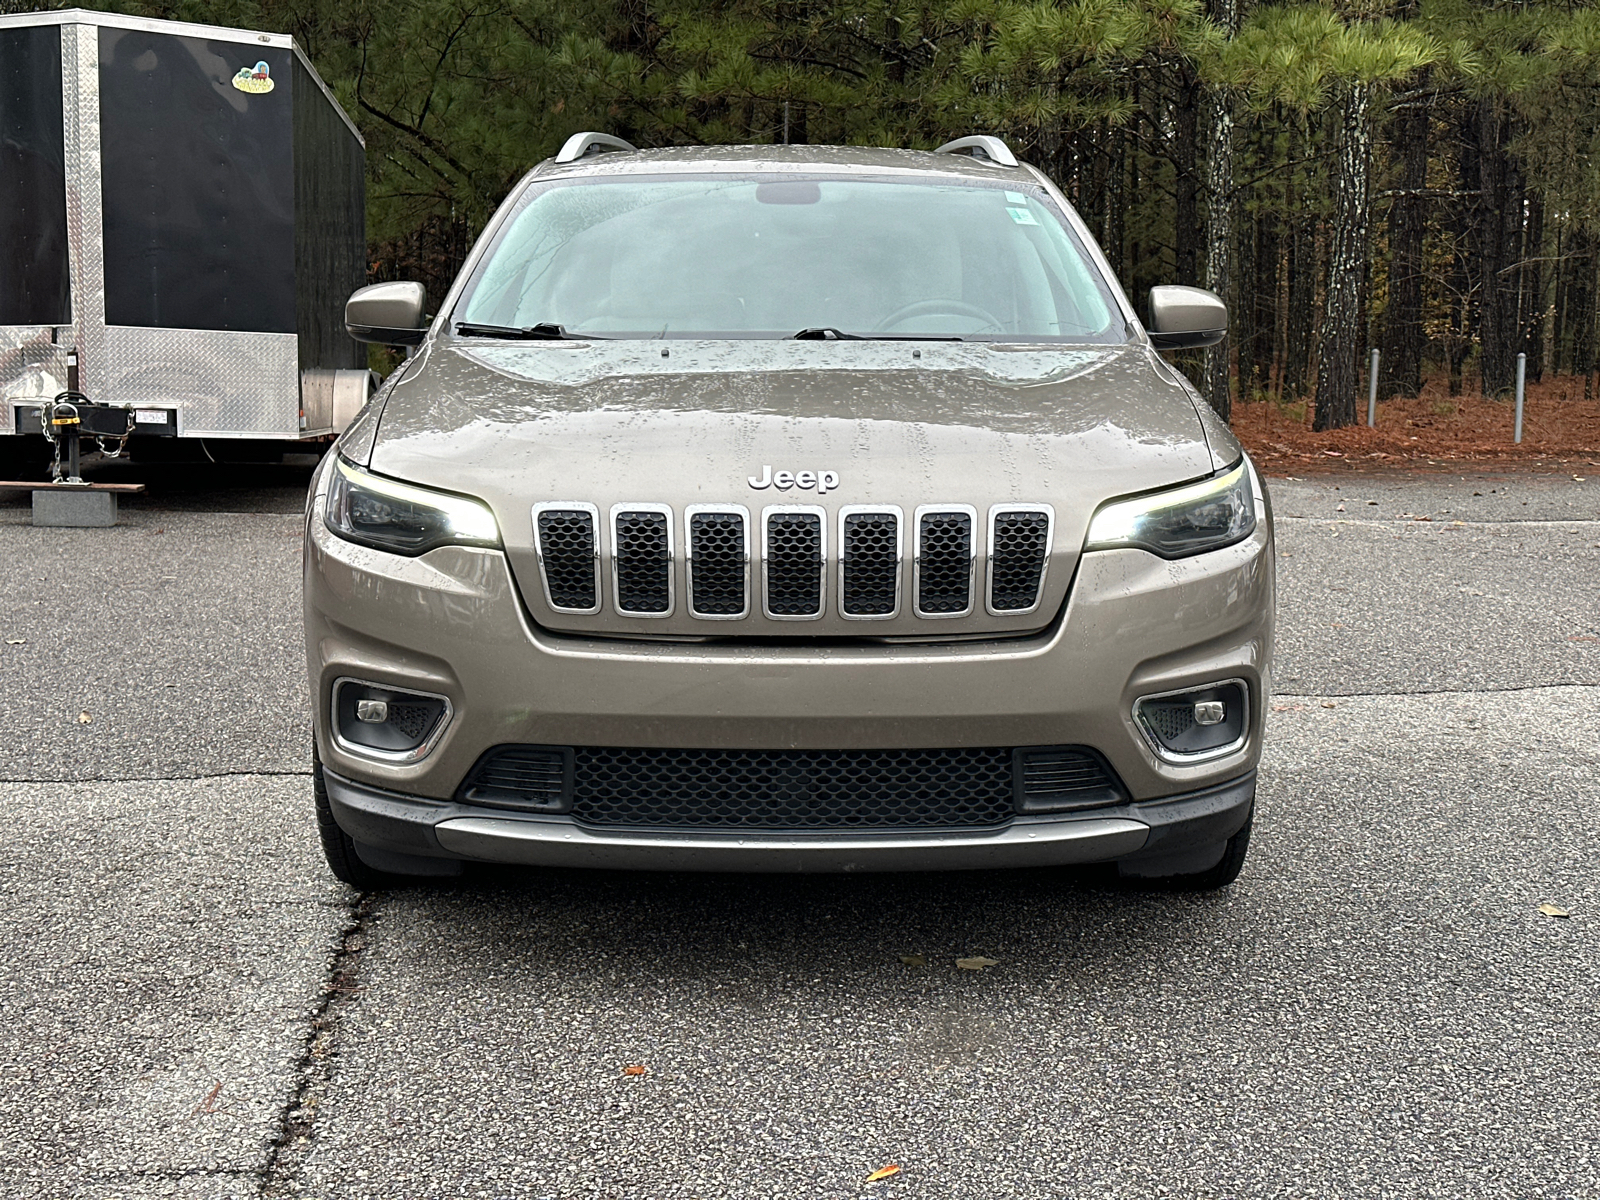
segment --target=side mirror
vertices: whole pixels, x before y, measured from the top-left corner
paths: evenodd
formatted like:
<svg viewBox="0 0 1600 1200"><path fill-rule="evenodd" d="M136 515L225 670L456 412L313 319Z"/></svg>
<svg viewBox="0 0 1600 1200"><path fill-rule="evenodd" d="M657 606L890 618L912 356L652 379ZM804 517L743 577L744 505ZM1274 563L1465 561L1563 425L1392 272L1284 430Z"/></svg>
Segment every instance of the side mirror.
<svg viewBox="0 0 1600 1200"><path fill-rule="evenodd" d="M1225 339L1228 319L1225 303L1214 293L1194 286L1153 286L1149 296L1149 332L1152 344L1157 350L1173 350L1197 348L1216 345Z"/></svg>
<svg viewBox="0 0 1600 1200"><path fill-rule="evenodd" d="M426 303L426 289L418 282L400 281L370 285L359 289L351 295L345 307L345 326L349 335L357 341L390 345L418 345L425 336L424 312Z"/></svg>

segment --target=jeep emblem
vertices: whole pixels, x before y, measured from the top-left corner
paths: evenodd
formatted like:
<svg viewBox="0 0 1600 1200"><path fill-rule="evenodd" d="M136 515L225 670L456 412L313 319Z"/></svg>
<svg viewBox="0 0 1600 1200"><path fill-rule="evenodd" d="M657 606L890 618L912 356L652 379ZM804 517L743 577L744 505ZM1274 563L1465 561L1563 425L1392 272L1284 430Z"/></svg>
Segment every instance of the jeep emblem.
<svg viewBox="0 0 1600 1200"><path fill-rule="evenodd" d="M746 479L751 489L762 490L772 486L785 492L793 487L809 490L815 488L819 496L840 486L839 473L830 470L814 471L804 470L796 472L781 470L774 472L770 465L763 465L761 476L751 476Z"/></svg>

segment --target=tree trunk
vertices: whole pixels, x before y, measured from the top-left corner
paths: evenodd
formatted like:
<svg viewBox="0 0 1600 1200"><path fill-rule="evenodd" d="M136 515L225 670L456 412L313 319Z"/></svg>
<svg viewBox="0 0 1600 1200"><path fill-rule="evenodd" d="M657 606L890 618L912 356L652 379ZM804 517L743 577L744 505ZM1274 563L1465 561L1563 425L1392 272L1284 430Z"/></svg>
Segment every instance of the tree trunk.
<svg viewBox="0 0 1600 1200"><path fill-rule="evenodd" d="M1198 227L1197 129L1199 85L1186 60L1176 64L1173 71L1176 93L1174 105L1175 152L1174 275L1172 282L1192 286L1198 280L1197 259Z"/></svg>
<svg viewBox="0 0 1600 1200"><path fill-rule="evenodd" d="M1480 102L1478 116L1479 227L1478 250L1481 275L1479 317L1480 389L1483 396L1491 398L1514 387L1515 357L1521 338L1518 316L1522 221L1522 199L1519 174L1509 152L1510 122L1493 97Z"/></svg>
<svg viewBox="0 0 1600 1200"><path fill-rule="evenodd" d="M1373 85L1357 81L1347 87L1341 111L1335 114L1330 179L1332 206L1328 271L1319 349L1313 429L1326 430L1350 425L1356 421L1363 319L1362 302L1369 234L1369 207L1371 156L1370 109Z"/></svg>
<svg viewBox="0 0 1600 1200"><path fill-rule="evenodd" d="M1306 203L1305 179L1292 175L1286 186L1287 229L1290 241L1287 264L1289 273L1288 301L1283 366L1283 391L1285 396L1299 400L1307 392L1318 269L1314 232L1314 218Z"/></svg>
<svg viewBox="0 0 1600 1200"><path fill-rule="evenodd" d="M1381 394L1415 396L1420 390L1425 338L1422 319L1424 252L1424 237L1427 229L1428 205L1425 196L1433 102L1431 98L1402 111L1393 122L1394 152L1402 164L1389 214L1390 257L1388 303L1385 315L1382 348Z"/></svg>
<svg viewBox="0 0 1600 1200"><path fill-rule="evenodd" d="M1210 86L1204 89L1207 143L1206 176L1208 215L1206 230L1206 286L1235 311L1239 306L1231 294L1233 249L1235 236L1235 207L1233 193L1235 149L1235 134L1231 99L1224 87ZM1202 369L1203 393L1211 406L1225 422L1231 418L1231 348L1229 339L1206 349ZM1230 36L1237 32L1239 23L1239 0L1210 0L1209 9L1212 20Z"/></svg>

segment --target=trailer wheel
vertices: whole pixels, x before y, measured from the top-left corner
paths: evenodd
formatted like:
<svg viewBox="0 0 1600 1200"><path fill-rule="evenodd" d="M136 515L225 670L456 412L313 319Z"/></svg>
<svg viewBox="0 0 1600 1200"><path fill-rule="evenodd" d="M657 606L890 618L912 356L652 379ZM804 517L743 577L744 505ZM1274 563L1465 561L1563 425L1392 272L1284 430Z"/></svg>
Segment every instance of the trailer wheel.
<svg viewBox="0 0 1600 1200"><path fill-rule="evenodd" d="M0 479L17 481L46 480L51 457L48 443L43 437L3 436L0 440Z"/></svg>

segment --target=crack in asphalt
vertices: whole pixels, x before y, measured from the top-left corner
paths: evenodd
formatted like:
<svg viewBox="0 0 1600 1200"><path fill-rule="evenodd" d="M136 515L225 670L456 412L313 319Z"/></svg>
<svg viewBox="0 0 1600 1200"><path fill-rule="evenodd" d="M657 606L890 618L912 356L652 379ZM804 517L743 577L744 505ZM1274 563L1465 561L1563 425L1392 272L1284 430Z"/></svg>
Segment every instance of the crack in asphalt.
<svg viewBox="0 0 1600 1200"><path fill-rule="evenodd" d="M0 777L0 784L70 784L89 783L168 782L200 781L212 779L241 778L280 778L309 777L312 773L309 767L302 770L247 770L212 772L184 775L138 775L59 777Z"/></svg>
<svg viewBox="0 0 1600 1200"><path fill-rule="evenodd" d="M1360 692L1319 691L1313 692L1292 692L1273 690L1270 698L1274 700L1285 699L1317 699L1325 697L1352 698L1381 698L1399 696L1438 696L1457 695L1468 696L1570 689L1574 688L1591 690L1600 689L1600 684L1580 682L1562 682L1518 685L1490 686L1479 688L1445 688Z"/></svg>
<svg viewBox="0 0 1600 1200"><path fill-rule="evenodd" d="M359 995L359 965L367 943L367 930L376 905L377 893L361 892L346 904L347 918L325 976L319 1001L308 1022L304 1045L294 1068L297 1082L280 1115L278 1125L260 1174L261 1188L257 1194L263 1200L285 1200L299 1193L294 1183L313 1148L318 1109L328 1090L339 1048L338 1035L343 1016Z"/></svg>

